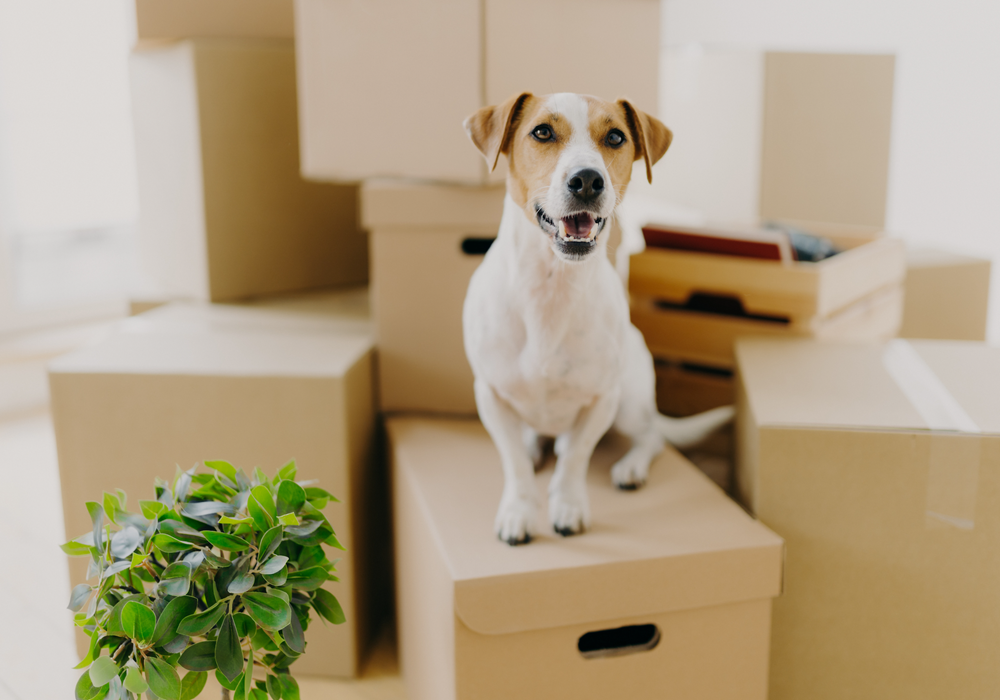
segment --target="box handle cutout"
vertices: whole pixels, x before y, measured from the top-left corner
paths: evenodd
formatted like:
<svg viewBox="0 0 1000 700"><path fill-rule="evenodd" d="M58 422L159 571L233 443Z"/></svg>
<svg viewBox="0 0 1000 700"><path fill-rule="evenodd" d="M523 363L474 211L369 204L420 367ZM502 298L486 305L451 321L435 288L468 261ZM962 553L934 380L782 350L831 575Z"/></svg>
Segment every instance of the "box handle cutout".
<svg viewBox="0 0 1000 700"><path fill-rule="evenodd" d="M785 325L790 324L790 318L781 316L758 314L753 314L746 311L739 297L701 292L693 292L684 304L662 300L655 301L657 308L669 310L686 311L741 318Z"/></svg>
<svg viewBox="0 0 1000 700"><path fill-rule="evenodd" d="M656 624L643 624L626 626L585 633L578 639L578 649L582 656L587 659L612 657L648 651L656 647L660 640L660 632Z"/></svg>
<svg viewBox="0 0 1000 700"><path fill-rule="evenodd" d="M472 237L468 237L462 240L461 247L462 252L467 255L474 256L485 255L496 238Z"/></svg>

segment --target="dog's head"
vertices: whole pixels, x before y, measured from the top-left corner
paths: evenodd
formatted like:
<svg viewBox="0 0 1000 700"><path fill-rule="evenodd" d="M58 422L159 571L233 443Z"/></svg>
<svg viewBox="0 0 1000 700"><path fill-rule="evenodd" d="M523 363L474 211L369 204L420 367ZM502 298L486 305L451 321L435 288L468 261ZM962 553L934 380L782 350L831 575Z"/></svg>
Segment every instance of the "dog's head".
<svg viewBox="0 0 1000 700"><path fill-rule="evenodd" d="M464 125L472 141L485 157L492 171L503 153L509 161L508 192L513 199L549 238L555 252L564 260L582 260L596 249L598 239L629 183L633 162L643 157L648 178L652 179L652 166L665 154L673 135L660 121L636 109L625 99L610 103L593 97L567 93L539 96L522 93L497 106L483 108L465 120Z"/></svg>

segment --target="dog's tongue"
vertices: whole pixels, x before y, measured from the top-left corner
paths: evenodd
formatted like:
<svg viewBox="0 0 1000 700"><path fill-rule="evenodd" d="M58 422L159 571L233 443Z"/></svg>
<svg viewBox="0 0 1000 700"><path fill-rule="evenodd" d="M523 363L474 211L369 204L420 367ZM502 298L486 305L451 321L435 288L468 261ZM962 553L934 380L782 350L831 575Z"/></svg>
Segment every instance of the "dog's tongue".
<svg viewBox="0 0 1000 700"><path fill-rule="evenodd" d="M562 221L564 225L566 234L572 238L587 238L589 235L595 223L593 217L588 213L584 212L563 218Z"/></svg>

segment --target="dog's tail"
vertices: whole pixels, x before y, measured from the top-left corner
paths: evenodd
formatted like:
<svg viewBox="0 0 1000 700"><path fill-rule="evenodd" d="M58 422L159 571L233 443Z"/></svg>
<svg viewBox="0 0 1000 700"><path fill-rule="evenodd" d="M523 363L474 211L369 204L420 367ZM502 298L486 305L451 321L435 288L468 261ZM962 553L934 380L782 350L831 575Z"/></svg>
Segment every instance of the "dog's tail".
<svg viewBox="0 0 1000 700"><path fill-rule="evenodd" d="M691 416L682 418L673 418L659 414L658 418L661 435L672 445L679 448L687 448L698 444L715 431L731 421L735 414L734 406L723 406Z"/></svg>

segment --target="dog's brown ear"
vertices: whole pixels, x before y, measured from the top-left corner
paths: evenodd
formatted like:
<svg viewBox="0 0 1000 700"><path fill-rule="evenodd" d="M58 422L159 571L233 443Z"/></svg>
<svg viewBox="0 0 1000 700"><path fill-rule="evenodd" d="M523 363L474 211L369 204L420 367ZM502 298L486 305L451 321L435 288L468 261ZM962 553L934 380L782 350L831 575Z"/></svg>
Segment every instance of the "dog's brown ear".
<svg viewBox="0 0 1000 700"><path fill-rule="evenodd" d="M495 169L501 153L506 153L509 147L509 140L512 134L520 112L527 98L531 97L531 93L520 93L499 105L482 108L466 119L463 125L471 140L487 160L491 172Z"/></svg>
<svg viewBox="0 0 1000 700"><path fill-rule="evenodd" d="M667 151L672 140L672 132L659 120L639 110L635 109L629 101L621 98L618 102L624 111L635 147L635 161L642 157L645 161L647 180L652 183L652 167Z"/></svg>

